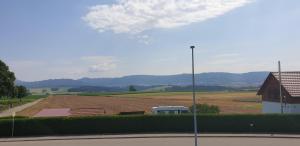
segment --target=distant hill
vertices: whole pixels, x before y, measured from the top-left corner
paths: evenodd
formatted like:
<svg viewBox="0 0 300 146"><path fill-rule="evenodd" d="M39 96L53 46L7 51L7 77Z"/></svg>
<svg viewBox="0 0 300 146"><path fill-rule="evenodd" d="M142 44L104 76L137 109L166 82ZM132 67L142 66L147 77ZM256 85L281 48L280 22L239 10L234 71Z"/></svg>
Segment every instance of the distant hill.
<svg viewBox="0 0 300 146"><path fill-rule="evenodd" d="M16 81L16 84L25 86L29 88L42 88L65 87L77 87L88 86L111 87L125 87L130 85L145 86L167 85L180 86L186 86L191 85L192 81L191 78L191 74L179 74L177 75L135 75L127 76L116 78L82 78L77 80L69 79L54 79L39 81L32 82ZM213 86L236 87L257 87L261 85L267 76L269 72L256 72L242 73L240 74L236 73L214 72L209 73L201 73L195 75L196 84L200 86Z"/></svg>
<svg viewBox="0 0 300 146"><path fill-rule="evenodd" d="M134 88L138 91L148 92L157 91L179 92L188 92L192 91L192 85L184 86L180 86L171 85L167 86L134 86ZM87 93L96 92L96 93L103 92L126 92L128 91L128 87L112 87L92 86L82 86L80 87L76 87L70 88L69 87L68 92L89 92ZM195 86L195 89L197 92L202 91L208 92L221 91L256 91L257 89L257 87L234 87L216 86Z"/></svg>
<svg viewBox="0 0 300 146"><path fill-rule="evenodd" d="M125 86L121 87L112 87L96 86L81 86L79 87L75 87L68 89L68 92L125 92L129 90L129 87ZM160 88L158 87L163 88L162 86L134 86L134 88L138 91L150 91L148 92L155 91L167 91L164 89L159 89ZM158 89L156 89L157 87Z"/></svg>

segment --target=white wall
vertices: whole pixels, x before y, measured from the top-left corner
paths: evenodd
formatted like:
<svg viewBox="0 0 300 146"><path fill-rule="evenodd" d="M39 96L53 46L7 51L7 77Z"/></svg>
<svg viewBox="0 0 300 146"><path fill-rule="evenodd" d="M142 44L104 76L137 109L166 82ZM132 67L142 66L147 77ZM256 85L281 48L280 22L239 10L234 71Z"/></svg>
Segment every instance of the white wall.
<svg viewBox="0 0 300 146"><path fill-rule="evenodd" d="M275 102L263 101L262 103L263 107L262 112L265 113L281 113L281 106L280 102ZM283 103L283 109L284 113L300 113L300 104L287 104Z"/></svg>

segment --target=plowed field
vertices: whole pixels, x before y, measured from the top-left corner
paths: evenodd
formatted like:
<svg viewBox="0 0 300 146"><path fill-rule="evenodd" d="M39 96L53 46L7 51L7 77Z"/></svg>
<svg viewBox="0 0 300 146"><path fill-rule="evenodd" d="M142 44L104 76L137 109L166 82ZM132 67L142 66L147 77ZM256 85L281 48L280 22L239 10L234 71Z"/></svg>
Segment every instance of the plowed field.
<svg viewBox="0 0 300 146"><path fill-rule="evenodd" d="M16 114L23 116L33 116L43 109L48 108L70 108L71 116L96 115L107 115L118 114L119 112L140 111L146 111L146 113L150 113L152 107L156 106L171 105L177 105L188 106L188 107L192 105L192 94L185 92L181 92L177 93L148 93L128 94L110 95L88 96L66 95L53 95L35 105L24 110ZM253 92L218 92L214 93L197 93L197 103L204 103L212 105L217 105L221 109L221 113L225 114L230 113L260 113L261 109L261 105L259 97Z"/></svg>

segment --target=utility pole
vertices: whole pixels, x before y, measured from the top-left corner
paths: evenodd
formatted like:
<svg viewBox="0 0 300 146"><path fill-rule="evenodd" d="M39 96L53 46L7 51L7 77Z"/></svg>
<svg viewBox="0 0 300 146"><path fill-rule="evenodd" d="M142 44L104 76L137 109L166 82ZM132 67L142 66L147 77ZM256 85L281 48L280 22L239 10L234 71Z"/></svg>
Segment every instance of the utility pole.
<svg viewBox="0 0 300 146"><path fill-rule="evenodd" d="M278 63L279 75L278 73L279 77L279 87L280 85L279 89L280 99L281 113L282 115L284 113L283 108L283 102L282 89L282 85L281 70L281 63L279 60Z"/></svg>
<svg viewBox="0 0 300 146"><path fill-rule="evenodd" d="M197 134L198 133L197 126L197 121L196 110L196 106L195 91L195 81L194 66L194 50L195 46L190 46L190 47L192 50L192 74L193 90L193 109L194 125L194 134L195 142L195 146L198 146L197 137L198 137Z"/></svg>

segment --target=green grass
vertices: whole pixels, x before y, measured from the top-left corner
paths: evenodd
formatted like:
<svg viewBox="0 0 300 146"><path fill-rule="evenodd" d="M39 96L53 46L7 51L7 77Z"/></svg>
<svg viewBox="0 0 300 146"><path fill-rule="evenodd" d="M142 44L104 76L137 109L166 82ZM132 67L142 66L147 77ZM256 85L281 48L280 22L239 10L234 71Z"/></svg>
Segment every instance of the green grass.
<svg viewBox="0 0 300 146"><path fill-rule="evenodd" d="M244 109L248 109L252 110L253 108L253 110L258 109L262 109L262 105L261 104L259 105L249 105L241 107Z"/></svg>
<svg viewBox="0 0 300 146"><path fill-rule="evenodd" d="M183 91L165 91L165 88L169 87L167 86L159 86L161 87L156 87L145 90L138 91L134 92L130 92L126 91L122 92L78 92L68 92L68 89L71 87L61 87L56 91L52 91L51 88L34 88L30 89L30 92L34 95L43 95L47 94L56 95L70 95L89 96L111 96L120 95L126 97L124 96L128 95L131 97L135 97L154 96L165 96L180 95L184 95L191 94L191 92ZM218 95L226 93L241 93L254 92L252 91L215 91L213 92L201 91L196 93L202 95L208 93Z"/></svg>
<svg viewBox="0 0 300 146"><path fill-rule="evenodd" d="M0 111L2 111L9 108L9 105L12 104L14 108L16 106L17 106L31 102L32 102L38 99L47 97L47 95L30 95L28 96L21 99L21 100L17 98L1 98L0 101Z"/></svg>
<svg viewBox="0 0 300 146"><path fill-rule="evenodd" d="M51 88L34 88L30 89L30 92L34 95L44 95L48 93L49 94L69 94L72 92L68 92L68 89L71 87L61 87L56 91L52 91ZM45 92L42 91L45 90Z"/></svg>
<svg viewBox="0 0 300 146"><path fill-rule="evenodd" d="M70 95L89 96L109 96L113 97L117 95L117 96L122 95L119 97L136 97L155 96L164 96L183 95L187 95L192 93L190 92L183 91L173 92L163 90L169 86L162 86L160 87L155 87L148 90L145 90L133 92L124 91L126 92L68 92L69 87L62 87L57 89L59 90L55 91L52 91L51 88L34 88L30 89L30 92L34 95L43 95L47 94L54 95ZM228 93L241 93L254 92L252 91L217 91L213 92L201 91L196 93L200 95L206 95L207 93L211 94L220 95ZM44 89L44 93L43 91Z"/></svg>
<svg viewBox="0 0 300 146"><path fill-rule="evenodd" d="M90 93L88 92L78 93L75 95L84 96L109 96L118 95L122 95L126 96L127 95L139 97L150 96L164 96L181 95L185 95L192 94L192 92L176 92L158 91L138 91L136 92L102 92ZM217 92L196 92L196 94L201 96L202 95L208 95L206 94L214 95L218 95L218 96L226 94L227 95L233 93L237 94L239 93L243 94L244 93L255 93L251 91L236 91L232 92L224 91L219 91Z"/></svg>
<svg viewBox="0 0 300 146"><path fill-rule="evenodd" d="M170 86L166 86L168 85L164 86L161 86L150 88L142 91L147 92L151 92L152 90L152 92L156 91L157 92L162 91L166 91L166 88L172 87Z"/></svg>

